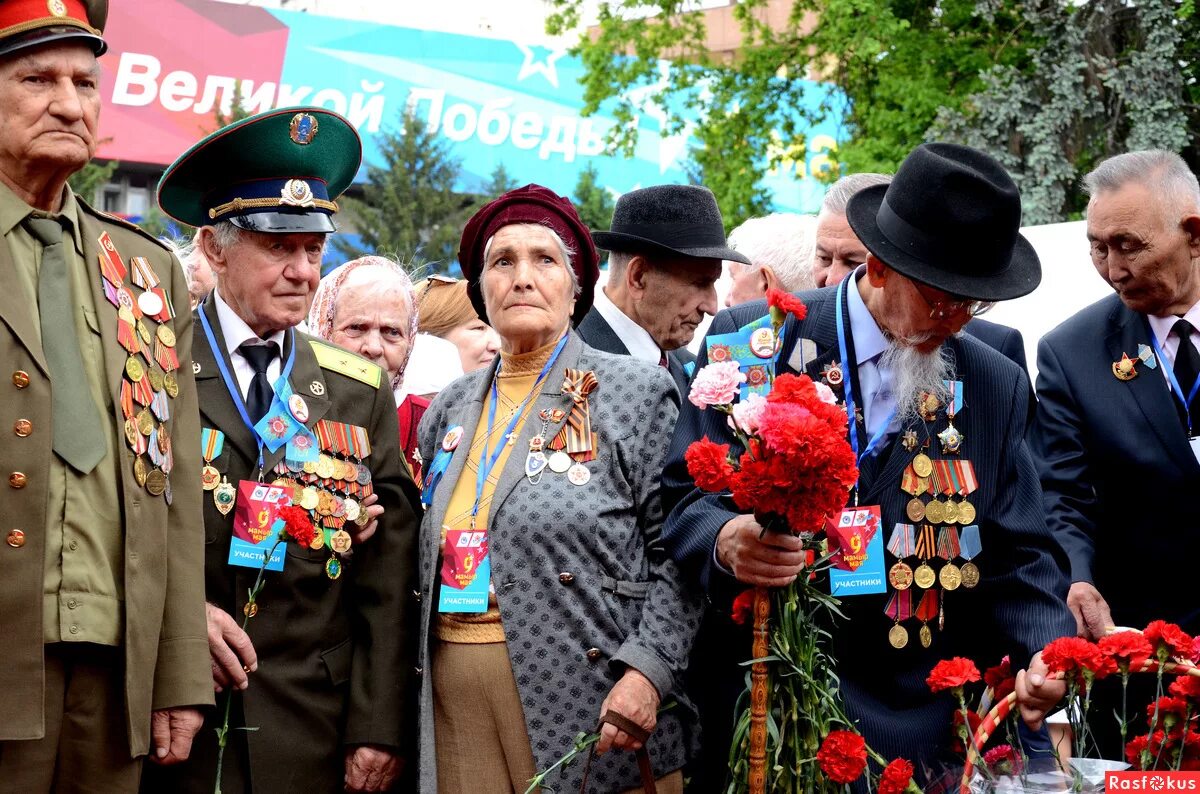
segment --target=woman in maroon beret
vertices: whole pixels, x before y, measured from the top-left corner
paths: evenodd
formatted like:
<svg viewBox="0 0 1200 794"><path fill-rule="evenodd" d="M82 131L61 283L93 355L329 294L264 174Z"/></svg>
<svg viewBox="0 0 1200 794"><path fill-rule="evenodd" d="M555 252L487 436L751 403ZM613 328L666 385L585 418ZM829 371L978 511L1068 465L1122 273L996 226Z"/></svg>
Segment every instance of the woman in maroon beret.
<svg viewBox="0 0 1200 794"><path fill-rule="evenodd" d="M630 357L605 354L584 345L571 328L591 307L599 260L589 232L568 200L533 184L505 194L478 211L463 231L459 257L473 304L501 336L501 354L492 365L461 377L438 395L423 418L418 438L426 466L420 568L423 614L418 666L422 669L420 778L422 792L522 792L538 769L545 769L571 748L576 736L603 723L599 757L590 766L591 791L642 791L639 761L663 792L682 792L681 770L693 741L694 708L679 687L701 612L701 603L662 548L659 477L677 413L675 389L667 370ZM584 765L575 763L550 783L563 790L580 790ZM659 715L658 708L670 698L679 706Z"/></svg>

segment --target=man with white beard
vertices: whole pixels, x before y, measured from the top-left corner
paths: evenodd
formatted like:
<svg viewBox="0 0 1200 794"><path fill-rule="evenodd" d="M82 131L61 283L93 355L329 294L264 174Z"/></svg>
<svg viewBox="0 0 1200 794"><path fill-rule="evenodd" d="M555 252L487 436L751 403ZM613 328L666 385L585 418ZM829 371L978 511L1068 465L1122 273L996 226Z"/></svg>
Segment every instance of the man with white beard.
<svg viewBox="0 0 1200 794"><path fill-rule="evenodd" d="M1008 654L1014 670L1029 669L1017 679L1023 714L1034 729L1063 693L1062 684L1047 681L1038 652L1048 640L1074 633L1075 623L1065 605L1064 557L1045 524L1036 470L1024 438L1029 415L1027 378L1016 364L961 330L988 303L1028 294L1040 281L1040 263L1031 245L1019 233L1021 197L1002 166L983 152L952 144L926 144L909 154L891 184L865 188L851 199L846 212L850 225L867 250L866 263L838 287L799 294L809 308L804 321L787 320L776 360L775 373L802 372L830 386L853 418L848 436L860 461L860 480L849 496L848 505L879 508L882 542L861 571L878 571L877 584L841 598L844 617L830 627L842 698L869 745L889 759L902 755L922 770L951 764L953 698L931 695L924 681L937 660L963 655L989 667ZM734 597L750 586L785 587L805 569L799 538L767 533L725 495L698 491L688 474L684 454L691 443L703 437L736 445L723 414L684 402L664 475L665 543L672 556L704 587L713 606L693 659L706 670L702 720L709 739L702 758L726 758L732 701L718 693L740 687L751 648L749 632L724 618ZM709 334L731 333L766 314L762 301L718 313ZM719 789L722 775L696 775ZM728 666L722 673L712 661L722 653Z"/></svg>

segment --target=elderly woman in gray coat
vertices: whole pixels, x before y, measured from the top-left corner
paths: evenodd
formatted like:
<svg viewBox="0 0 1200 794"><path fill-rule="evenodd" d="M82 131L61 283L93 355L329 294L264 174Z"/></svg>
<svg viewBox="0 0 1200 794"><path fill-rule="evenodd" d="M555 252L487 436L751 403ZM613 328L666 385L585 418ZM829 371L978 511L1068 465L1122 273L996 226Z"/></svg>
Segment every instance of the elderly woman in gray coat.
<svg viewBox="0 0 1200 794"><path fill-rule="evenodd" d="M420 782L422 792L523 792L536 771L548 767L570 749L577 734L602 726L599 755L591 765L590 791L642 791L638 751L647 749L659 792L682 792L681 770L693 741L694 709L679 687L701 615L701 601L662 549L659 477L677 413L674 385L667 371L626 356L614 356L586 347L571 329L571 320L587 313L598 272L597 255L588 232L568 200L536 185L510 191L479 211L464 228L460 257L474 304L502 338L502 354L491 367L464 376L438 395L420 425L420 446L427 468L420 560L421 602ZM584 766L577 762L547 783L562 791L579 791ZM677 707L657 713L671 699Z"/></svg>

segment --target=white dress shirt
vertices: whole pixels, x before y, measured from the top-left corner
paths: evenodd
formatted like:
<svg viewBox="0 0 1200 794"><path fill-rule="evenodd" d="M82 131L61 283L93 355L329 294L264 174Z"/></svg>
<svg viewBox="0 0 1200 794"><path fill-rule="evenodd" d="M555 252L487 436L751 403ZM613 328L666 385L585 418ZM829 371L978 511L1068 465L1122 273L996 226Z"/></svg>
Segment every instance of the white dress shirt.
<svg viewBox="0 0 1200 794"><path fill-rule="evenodd" d="M1176 322L1180 319L1186 319L1196 330L1191 334L1190 341L1200 353L1200 303L1196 303L1182 318L1174 315L1160 316L1148 315L1147 319L1162 351L1168 361L1160 362L1164 378L1168 378L1168 367L1173 369L1180 339L1172 330ZM1132 357L1136 355L1136 351L1126 351Z"/></svg>
<svg viewBox="0 0 1200 794"><path fill-rule="evenodd" d="M243 399L247 396L250 383L255 373L250 363L237 349L243 344L265 345L269 342L275 342L277 354L267 367L267 378L272 384L278 379L281 369L281 357L285 335L283 331L279 331L264 339L259 337L221 298L219 285L213 293L218 318L226 346Z"/></svg>
<svg viewBox="0 0 1200 794"><path fill-rule="evenodd" d="M892 390L893 374L890 369L884 370L878 362L889 343L865 304L857 286L857 279L861 273L855 273L849 278L847 299L848 317L856 361L858 383L863 395L855 395L856 406L862 409L868 438L859 440L860 455L883 423L890 418L897 402ZM893 419L884 438L877 449L882 449L888 437L899 429L897 419Z"/></svg>
<svg viewBox="0 0 1200 794"><path fill-rule="evenodd" d="M593 305L623 343L633 357L656 364L661 362L663 352L647 331L630 318L610 300L602 287L594 292Z"/></svg>

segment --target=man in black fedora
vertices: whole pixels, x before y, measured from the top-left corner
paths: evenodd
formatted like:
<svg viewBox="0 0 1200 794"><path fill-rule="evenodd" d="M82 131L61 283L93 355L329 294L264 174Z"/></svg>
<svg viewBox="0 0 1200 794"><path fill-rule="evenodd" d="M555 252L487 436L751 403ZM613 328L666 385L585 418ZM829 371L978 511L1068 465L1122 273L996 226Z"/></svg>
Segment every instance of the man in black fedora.
<svg viewBox="0 0 1200 794"><path fill-rule="evenodd" d="M787 321L776 373L801 371L830 385L853 418L850 438L860 458L860 479L848 503L880 507L883 556L867 562L880 572L878 592L841 597L843 614L829 629L845 706L869 744L886 758L906 757L921 771L951 762L953 697L931 694L924 681L937 660L963 655L990 667L1008 654L1015 670L1030 668L1017 685L1026 717L1035 726L1062 693L1061 686L1046 680L1038 652L1048 640L1074 633L1075 623L1065 604L1064 556L1047 530L1034 463L1024 439L1029 414L1027 379L1016 364L960 330L987 303L1026 295L1040 282L1040 264L1032 246L1019 234L1020 194L1002 167L983 152L952 144L926 144L911 152L890 184L863 189L849 201L847 218L868 251L865 264L837 288L800 293L809 309L805 321ZM663 479L665 509L671 510L662 533L669 552L704 587L716 610L727 609L733 597L750 586L783 587L805 567L797 539L768 534L727 497L696 490L683 460L689 444L704 437L737 445L722 415L684 402ZM709 333L728 333L756 319L763 307L752 304L718 313ZM729 712L705 715L705 727L734 719ZM704 757L724 757L726 747L710 746Z"/></svg>
<svg viewBox="0 0 1200 794"><path fill-rule="evenodd" d="M711 191L699 186L661 185L624 193L615 206L610 231L593 231L596 247L609 251L607 284L595 294L594 306L579 324L577 331L588 345L610 353L632 355L668 368L683 398L696 359L686 348L705 315L715 314L718 307L715 283L721 274L724 259L750 264L748 259L727 246L720 210Z"/></svg>

